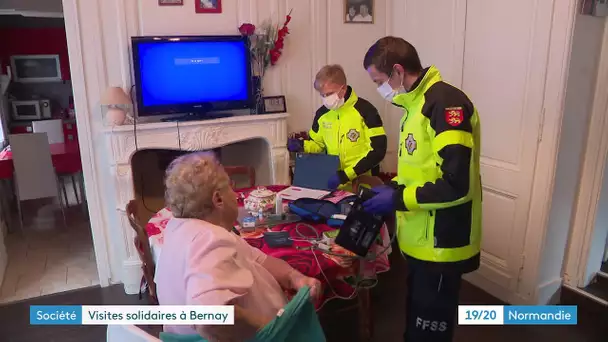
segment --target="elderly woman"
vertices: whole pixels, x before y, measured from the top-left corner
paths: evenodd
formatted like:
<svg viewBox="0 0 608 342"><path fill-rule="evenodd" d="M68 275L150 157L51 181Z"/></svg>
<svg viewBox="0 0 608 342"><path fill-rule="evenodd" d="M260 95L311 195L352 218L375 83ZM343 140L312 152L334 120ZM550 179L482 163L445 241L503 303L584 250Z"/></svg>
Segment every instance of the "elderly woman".
<svg viewBox="0 0 608 342"><path fill-rule="evenodd" d="M287 302L282 289L298 290L308 285L312 296L317 296L320 289L318 280L304 276L281 260L264 254L231 231L238 215L237 196L231 188L229 177L212 154L199 152L182 156L171 163L166 176L166 201L174 216L169 222L164 233L163 250L158 262L156 276L158 300L160 305L235 305L235 326L165 326L165 332L184 334L198 334L210 340L233 341L244 341L254 336L256 332L270 322Z"/></svg>

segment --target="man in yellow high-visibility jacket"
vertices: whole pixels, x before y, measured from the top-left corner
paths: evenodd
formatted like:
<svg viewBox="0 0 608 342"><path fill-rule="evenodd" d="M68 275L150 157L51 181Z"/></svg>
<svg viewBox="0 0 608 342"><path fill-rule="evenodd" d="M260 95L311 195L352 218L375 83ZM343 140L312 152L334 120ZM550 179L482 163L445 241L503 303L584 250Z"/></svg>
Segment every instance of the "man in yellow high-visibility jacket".
<svg viewBox="0 0 608 342"><path fill-rule="evenodd" d="M326 65L317 73L314 86L319 93L323 100L323 105L317 110L309 136L309 140L289 139L287 148L292 152L319 153L325 153L338 156L340 160L340 170L328 180L328 188L333 190L339 187L343 189L350 189L351 182L358 176L364 174L378 175L379 171L379 165L386 153L387 139L380 116L376 108L368 101L358 96L352 88L348 85L345 73L342 67L338 65Z"/></svg>
<svg viewBox="0 0 608 342"><path fill-rule="evenodd" d="M398 245L408 259L407 317L405 341L451 341L455 322L462 274L476 270L480 262L481 224L480 135L479 115L474 105L462 91L443 81L439 72L434 66L423 68L416 50L411 44L398 37L384 37L371 46L364 59L364 66L370 77L378 86L378 91L386 100L403 109L404 114L399 127L400 131L397 175L391 184L375 188L376 196L363 204L368 212L386 215L396 213Z"/></svg>

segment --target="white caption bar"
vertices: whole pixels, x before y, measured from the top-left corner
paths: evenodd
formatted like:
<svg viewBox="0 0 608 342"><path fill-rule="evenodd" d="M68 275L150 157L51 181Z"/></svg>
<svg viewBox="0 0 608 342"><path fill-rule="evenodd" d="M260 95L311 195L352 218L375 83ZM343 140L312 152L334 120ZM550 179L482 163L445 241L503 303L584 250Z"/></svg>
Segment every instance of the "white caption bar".
<svg viewBox="0 0 608 342"><path fill-rule="evenodd" d="M145 306L82 306L82 325L122 325L126 324L169 325L234 325L234 306L153 306L147 305Z"/></svg>

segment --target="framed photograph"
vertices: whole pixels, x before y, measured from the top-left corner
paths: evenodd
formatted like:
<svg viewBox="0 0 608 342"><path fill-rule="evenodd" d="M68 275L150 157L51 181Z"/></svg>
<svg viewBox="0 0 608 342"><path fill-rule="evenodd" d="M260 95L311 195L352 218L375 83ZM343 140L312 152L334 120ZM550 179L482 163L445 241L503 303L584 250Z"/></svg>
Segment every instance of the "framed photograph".
<svg viewBox="0 0 608 342"><path fill-rule="evenodd" d="M158 0L158 5L161 6L183 6L183 0Z"/></svg>
<svg viewBox="0 0 608 342"><path fill-rule="evenodd" d="M602 17L608 16L608 0L584 0L581 9L581 14Z"/></svg>
<svg viewBox="0 0 608 342"><path fill-rule="evenodd" d="M374 0L344 0L344 22L351 24L374 24Z"/></svg>
<svg viewBox="0 0 608 342"><path fill-rule="evenodd" d="M264 113L266 114L277 113L284 113L287 111L286 104L285 96L271 96L269 97L264 97L263 99L264 109Z"/></svg>
<svg viewBox="0 0 608 342"><path fill-rule="evenodd" d="M195 0L195 9L196 13L221 13L221 0Z"/></svg>

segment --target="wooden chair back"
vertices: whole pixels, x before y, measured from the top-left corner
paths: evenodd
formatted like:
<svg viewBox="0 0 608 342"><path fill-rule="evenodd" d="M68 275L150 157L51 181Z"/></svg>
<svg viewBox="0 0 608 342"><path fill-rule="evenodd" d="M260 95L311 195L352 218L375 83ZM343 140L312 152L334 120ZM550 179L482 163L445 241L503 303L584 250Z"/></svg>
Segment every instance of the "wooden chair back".
<svg viewBox="0 0 608 342"><path fill-rule="evenodd" d="M131 200L126 207L126 212L131 226L135 232L134 243L138 252L142 265L143 276L147 284L150 299L154 305L158 303L156 292L156 286L154 281L155 269L155 265L149 242L149 238L143 226L138 222L137 215L137 200Z"/></svg>
<svg viewBox="0 0 608 342"><path fill-rule="evenodd" d="M248 177L249 183L248 187L255 187L256 181L255 168L248 166L223 166L226 172L232 180L232 187L235 188L236 184L232 176L239 175L243 175Z"/></svg>

